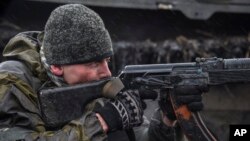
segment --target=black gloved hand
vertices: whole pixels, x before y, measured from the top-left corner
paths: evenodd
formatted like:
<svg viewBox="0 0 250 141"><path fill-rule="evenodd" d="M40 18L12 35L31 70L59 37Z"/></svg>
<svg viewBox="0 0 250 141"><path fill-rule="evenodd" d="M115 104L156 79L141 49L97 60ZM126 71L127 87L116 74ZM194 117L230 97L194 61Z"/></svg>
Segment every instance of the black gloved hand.
<svg viewBox="0 0 250 141"><path fill-rule="evenodd" d="M173 89L173 91L174 97L176 101L177 104L180 105L186 104L189 110L193 112L197 112L202 110L204 107L203 103L202 102L202 92L208 91L207 90L207 88L203 88L196 86L178 86ZM164 97L160 98L159 105L164 114L171 120L176 120L175 112L174 111L171 102L170 98L166 91L162 92L161 92L163 96Z"/></svg>
<svg viewBox="0 0 250 141"><path fill-rule="evenodd" d="M122 92L118 93L116 97L108 102L105 106L97 109L94 111L100 114L107 124L109 128L109 131L111 131L119 129L128 129L137 126L141 125L143 121L143 111L141 101L139 96L139 92L136 90L137 91L129 90Z"/></svg>
<svg viewBox="0 0 250 141"><path fill-rule="evenodd" d="M197 112L203 110L204 106L202 102L202 93L208 90L204 87L202 88L198 86L194 86L192 85L190 86L179 86L175 88L174 87L174 92L176 100L176 103L180 105L185 104L186 104L190 111L195 112Z"/></svg>

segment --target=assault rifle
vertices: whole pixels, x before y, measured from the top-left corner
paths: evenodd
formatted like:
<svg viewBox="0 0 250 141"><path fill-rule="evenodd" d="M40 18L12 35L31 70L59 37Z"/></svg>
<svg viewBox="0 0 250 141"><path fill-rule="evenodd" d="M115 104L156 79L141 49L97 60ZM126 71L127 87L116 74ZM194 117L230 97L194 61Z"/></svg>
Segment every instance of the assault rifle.
<svg viewBox="0 0 250 141"><path fill-rule="evenodd" d="M199 113L194 113L190 112L186 105L179 105L175 100L175 95L173 91L176 86L196 86L202 89L212 85L220 85L230 83L244 83L250 81L250 58L227 59L217 58L197 58L196 62L182 63L159 64L139 65L127 65L116 78L111 80L104 80L97 82L75 86L77 88L67 87L57 88L40 91L39 97L42 113L45 120L48 124L57 125L76 118L80 116L83 111L82 110L88 101L101 97L113 97L120 89L137 89L143 87L151 89L162 90L166 92L166 93L159 97L162 98L166 97L165 95L170 97L178 122L188 139L194 141L215 141L217 140L204 123ZM76 109L74 105L79 105Z"/></svg>

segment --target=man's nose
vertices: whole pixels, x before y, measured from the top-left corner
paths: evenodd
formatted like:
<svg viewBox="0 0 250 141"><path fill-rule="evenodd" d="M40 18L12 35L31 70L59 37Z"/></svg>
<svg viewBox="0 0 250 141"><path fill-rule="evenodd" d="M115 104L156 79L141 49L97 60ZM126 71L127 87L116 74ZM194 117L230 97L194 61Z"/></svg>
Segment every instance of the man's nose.
<svg viewBox="0 0 250 141"><path fill-rule="evenodd" d="M108 63L107 61L103 61L100 63L99 72L100 80L102 78L111 77L111 73L109 68Z"/></svg>

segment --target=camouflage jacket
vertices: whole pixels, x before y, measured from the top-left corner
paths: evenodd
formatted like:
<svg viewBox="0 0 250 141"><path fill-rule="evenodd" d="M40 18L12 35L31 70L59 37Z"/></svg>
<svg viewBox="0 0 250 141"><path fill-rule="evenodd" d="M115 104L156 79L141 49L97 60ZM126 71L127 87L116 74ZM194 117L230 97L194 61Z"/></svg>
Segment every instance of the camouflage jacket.
<svg viewBox="0 0 250 141"><path fill-rule="evenodd" d="M17 140L34 141L36 140L43 141L99 141L108 140L110 135L104 133L95 115L92 110L97 100L87 105L83 114L80 118L71 121L59 129L53 129L53 130L46 128L45 123L43 122L39 108L37 92L44 82L48 80L48 78L44 69L40 62L39 50L40 48L39 42L42 38L40 32L32 31L34 32L28 32L20 33L11 39L3 51L3 56L8 60L6 60L0 64L0 140L8 141ZM172 128L168 128L164 129L162 123L161 124L158 119L152 121L150 131L149 128L149 122L145 122L139 127L134 129L134 133L137 141L146 141L150 138L157 141L156 137L163 136L159 140L174 140L175 130ZM113 137L118 137L120 141L122 141L119 133ZM151 135L147 134L151 132Z"/></svg>

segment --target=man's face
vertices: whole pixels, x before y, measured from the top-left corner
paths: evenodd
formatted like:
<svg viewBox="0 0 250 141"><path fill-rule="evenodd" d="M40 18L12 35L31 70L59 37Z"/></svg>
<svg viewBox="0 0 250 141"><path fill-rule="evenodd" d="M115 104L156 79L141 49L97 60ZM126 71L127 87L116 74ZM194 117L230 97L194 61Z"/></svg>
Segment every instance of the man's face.
<svg viewBox="0 0 250 141"><path fill-rule="evenodd" d="M111 77L111 73L108 66L108 62L110 61L110 58L106 58L99 61L82 64L66 65L61 66L63 72L62 75L67 83L70 85L76 84L89 82L90 81L99 80L105 78Z"/></svg>

